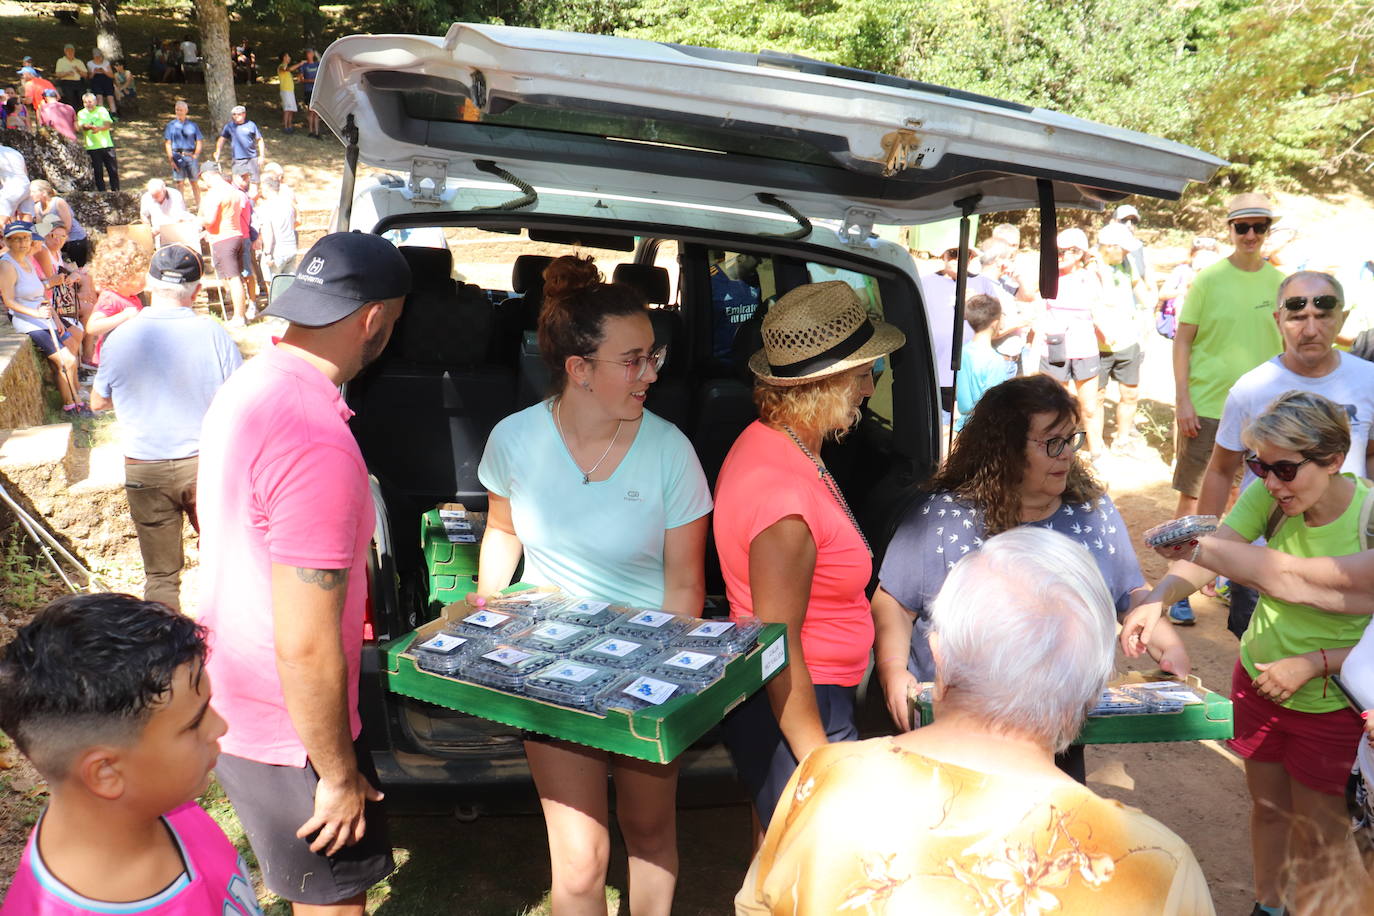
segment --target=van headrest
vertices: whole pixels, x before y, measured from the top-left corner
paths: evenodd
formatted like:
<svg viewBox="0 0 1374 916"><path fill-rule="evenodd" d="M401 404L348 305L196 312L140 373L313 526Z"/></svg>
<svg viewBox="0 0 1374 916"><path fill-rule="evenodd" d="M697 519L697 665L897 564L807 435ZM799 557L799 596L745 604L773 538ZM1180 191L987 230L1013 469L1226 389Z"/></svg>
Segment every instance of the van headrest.
<svg viewBox="0 0 1374 916"><path fill-rule="evenodd" d="M671 298L671 287L668 271L664 268L651 265L635 264L620 264L614 269L613 282L623 284L634 289L644 296L647 303L654 304L668 304Z"/></svg>
<svg viewBox="0 0 1374 916"><path fill-rule="evenodd" d="M452 283L452 271L453 261L452 254L448 248L440 248L421 246L399 246L399 250L411 268L414 287L422 288Z"/></svg>
<svg viewBox="0 0 1374 916"><path fill-rule="evenodd" d="M553 260L551 256L531 255L520 255L515 260L512 272L512 288L514 292L523 294L534 291L542 291L544 283L543 273Z"/></svg>

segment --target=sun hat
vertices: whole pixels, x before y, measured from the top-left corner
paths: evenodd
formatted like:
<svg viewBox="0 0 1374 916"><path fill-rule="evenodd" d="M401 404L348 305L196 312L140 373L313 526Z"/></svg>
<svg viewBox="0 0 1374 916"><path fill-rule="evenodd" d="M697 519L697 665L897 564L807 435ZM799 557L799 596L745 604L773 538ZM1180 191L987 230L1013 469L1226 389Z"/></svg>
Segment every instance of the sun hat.
<svg viewBox="0 0 1374 916"><path fill-rule="evenodd" d="M26 66L20 68L17 73L22 76L30 76L37 77L38 73L36 69L32 67Z"/></svg>
<svg viewBox="0 0 1374 916"><path fill-rule="evenodd" d="M222 174L222 169L219 163L212 159L204 162L200 164L199 171L201 175L210 174ZM184 158L178 155L173 158Z"/></svg>
<svg viewBox="0 0 1374 916"><path fill-rule="evenodd" d="M1278 216L1274 210L1271 202L1264 193L1248 192L1234 196L1228 204L1227 221L1250 217L1259 217L1277 220Z"/></svg>
<svg viewBox="0 0 1374 916"><path fill-rule="evenodd" d="M340 320L367 303L401 297L410 293L413 276L408 262L395 245L379 236L355 231L330 233L318 240L300 261L290 286L272 301L263 314L283 318L302 327L322 327Z"/></svg>
<svg viewBox="0 0 1374 916"><path fill-rule="evenodd" d="M201 256L183 245L171 244L158 249L151 258L148 273L149 277L161 282L186 285L199 282L203 273L203 265Z"/></svg>
<svg viewBox="0 0 1374 916"><path fill-rule="evenodd" d="M1071 227L1062 231L1057 235L1056 244L1059 249L1077 248L1086 252L1089 248L1088 238L1081 228Z"/></svg>
<svg viewBox="0 0 1374 916"><path fill-rule="evenodd" d="M764 346L749 359L749 369L761 380L777 386L793 386L837 374L875 360L900 348L907 340L901 330L869 315L852 288L845 281L828 281L796 287L781 297L763 319L761 331Z"/></svg>
<svg viewBox="0 0 1374 916"><path fill-rule="evenodd" d="M1098 232L1097 237L1099 246L1112 245L1127 249L1132 248L1135 244L1134 236L1124 225L1118 222L1112 222L1101 228Z"/></svg>

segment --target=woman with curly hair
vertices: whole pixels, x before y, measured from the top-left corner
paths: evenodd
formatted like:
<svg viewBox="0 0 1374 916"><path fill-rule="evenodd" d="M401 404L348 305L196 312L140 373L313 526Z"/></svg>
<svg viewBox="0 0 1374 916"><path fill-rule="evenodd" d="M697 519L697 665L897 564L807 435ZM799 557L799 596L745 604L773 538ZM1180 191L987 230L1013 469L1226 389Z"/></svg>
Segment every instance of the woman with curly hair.
<svg viewBox="0 0 1374 916"><path fill-rule="evenodd" d="M537 323L540 352L552 375L550 397L498 422L489 438L477 472L488 493L488 523L480 554L478 594L490 595L508 586L523 557L523 580L617 603L700 617L704 601L704 552L712 498L691 442L673 425L644 409L644 400L666 359L666 347L656 343L643 296L626 285L604 281L592 259L563 255L544 270L544 303ZM551 908L558 915L606 913L604 887L610 851L607 776L615 781L617 818L629 857L629 910L637 915L670 914L677 876L676 811L677 763L656 764L530 733L524 746L545 817L551 860Z"/></svg>
<svg viewBox="0 0 1374 916"><path fill-rule="evenodd" d="M726 717L724 738L761 826L766 827L786 783L806 753L830 742L857 738L854 709L857 687L864 677L873 640L873 623L865 591L872 574L872 551L821 456L823 441L839 439L858 422L861 402L873 393L874 362L905 344L901 330L870 317L852 287L841 280L799 286L778 299L762 323L763 348L749 360L759 418L741 433L723 463L718 480L714 531L732 619L787 623L788 669Z"/></svg>
<svg viewBox="0 0 1374 916"><path fill-rule="evenodd" d="M136 315L144 306L138 294L144 289L150 259L135 241L129 238L106 238L100 245L95 255L92 271L95 284L98 291L95 308L87 324L87 333L95 338L94 363L98 366L100 351L105 335Z"/></svg>
<svg viewBox="0 0 1374 916"><path fill-rule="evenodd" d="M942 469L927 483L928 496L912 504L887 548L872 606L876 627L876 666L889 711L900 731L911 729L908 694L917 682L934 680L934 665L928 639L931 603L952 568L960 558L978 550L987 538L1022 525L1034 525L1063 533L1088 549L1106 581L1118 616L1127 613L1149 594L1125 524L1115 506L1078 455L1087 438L1078 402L1050 377L1039 375L1009 380L989 390L976 405ZM1190 664L1174 629L1168 625L1156 628L1150 650L1166 670L1183 674ZM1084 777L1081 746L1075 745L1060 763L1081 781Z"/></svg>

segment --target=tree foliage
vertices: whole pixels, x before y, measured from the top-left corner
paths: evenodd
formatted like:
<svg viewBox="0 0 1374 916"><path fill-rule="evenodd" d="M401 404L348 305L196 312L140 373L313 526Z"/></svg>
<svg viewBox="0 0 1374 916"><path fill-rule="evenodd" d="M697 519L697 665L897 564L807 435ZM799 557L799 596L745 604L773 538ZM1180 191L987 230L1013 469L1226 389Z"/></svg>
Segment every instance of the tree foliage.
<svg viewBox="0 0 1374 916"><path fill-rule="evenodd" d="M746 51L774 50L955 87L1043 107L1196 145L1236 163L1222 179L1232 185L1256 185L1361 167L1374 168L1374 0L925 0L904 4L866 0L361 0L345 5L349 30L443 34L454 21L487 22L626 36ZM305 22L307 36L321 19L317 0L235 0L233 8L250 16Z"/></svg>

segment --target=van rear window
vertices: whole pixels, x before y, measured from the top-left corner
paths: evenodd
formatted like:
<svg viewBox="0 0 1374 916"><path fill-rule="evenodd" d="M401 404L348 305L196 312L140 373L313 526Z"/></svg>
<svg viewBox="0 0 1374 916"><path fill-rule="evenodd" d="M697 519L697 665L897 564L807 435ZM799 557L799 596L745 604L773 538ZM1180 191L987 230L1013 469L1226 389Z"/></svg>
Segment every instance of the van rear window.
<svg viewBox="0 0 1374 916"><path fill-rule="evenodd" d="M506 128L594 136L611 140L692 150L715 154L740 154L761 158L825 166L839 167L834 154L847 152L847 143L841 138L821 135L803 136L766 125L729 124L684 112L672 112L669 120L663 111L626 111L595 100L554 97L542 97L520 100L493 99L488 112L481 112L466 95L456 95L423 87L401 91L402 110L407 120L460 124L467 123Z"/></svg>

